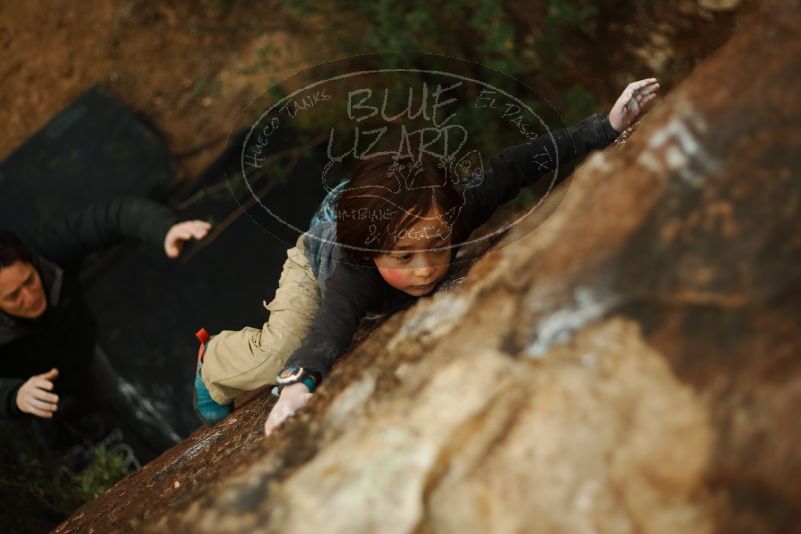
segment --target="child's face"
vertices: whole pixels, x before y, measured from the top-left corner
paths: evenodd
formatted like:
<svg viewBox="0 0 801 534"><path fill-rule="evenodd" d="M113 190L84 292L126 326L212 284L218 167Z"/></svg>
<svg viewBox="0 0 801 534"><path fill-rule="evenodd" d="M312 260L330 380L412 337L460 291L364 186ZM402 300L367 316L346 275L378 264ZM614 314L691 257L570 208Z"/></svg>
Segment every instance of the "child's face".
<svg viewBox="0 0 801 534"><path fill-rule="evenodd" d="M431 291L448 270L451 256L450 246L452 237L451 229L440 217L437 211L433 210L400 236L391 253L386 253L376 256L373 260L384 280L390 285L412 296L423 296ZM436 248L440 250L425 250Z"/></svg>

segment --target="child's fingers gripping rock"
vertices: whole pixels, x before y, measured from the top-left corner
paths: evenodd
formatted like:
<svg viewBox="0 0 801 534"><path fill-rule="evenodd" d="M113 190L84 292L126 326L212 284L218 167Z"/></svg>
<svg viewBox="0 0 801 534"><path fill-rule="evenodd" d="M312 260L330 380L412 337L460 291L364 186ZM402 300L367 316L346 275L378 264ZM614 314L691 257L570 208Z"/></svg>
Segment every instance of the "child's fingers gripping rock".
<svg viewBox="0 0 801 534"><path fill-rule="evenodd" d="M630 83L623 91L611 110L609 114L610 125L618 132L622 132L639 119L641 115L645 110L647 105L656 97L656 93L660 86L656 78L649 78Z"/></svg>
<svg viewBox="0 0 801 534"><path fill-rule="evenodd" d="M306 403L312 395L304 383L297 383L286 386L282 390L279 399L271 411L265 423L265 436L269 435L287 418L291 416Z"/></svg>

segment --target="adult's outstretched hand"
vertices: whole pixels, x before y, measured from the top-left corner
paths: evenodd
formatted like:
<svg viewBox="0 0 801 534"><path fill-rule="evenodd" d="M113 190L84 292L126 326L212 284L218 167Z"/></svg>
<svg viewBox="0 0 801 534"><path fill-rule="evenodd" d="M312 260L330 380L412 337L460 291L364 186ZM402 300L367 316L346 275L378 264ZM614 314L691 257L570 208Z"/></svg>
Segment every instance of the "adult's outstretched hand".
<svg viewBox="0 0 801 534"><path fill-rule="evenodd" d="M51 392L54 386L52 381L57 378L59 373L58 369L54 368L45 373L33 376L26 381L17 391L16 400L17 407L24 413L32 414L38 417L48 419L52 418L54 413L57 409L59 399L57 395Z"/></svg>
<svg viewBox="0 0 801 534"><path fill-rule="evenodd" d="M164 247L166 254L169 258L177 258L183 249L185 243L192 239L200 240L206 236L212 225L210 223L200 220L192 220L175 224L167 232L164 243Z"/></svg>

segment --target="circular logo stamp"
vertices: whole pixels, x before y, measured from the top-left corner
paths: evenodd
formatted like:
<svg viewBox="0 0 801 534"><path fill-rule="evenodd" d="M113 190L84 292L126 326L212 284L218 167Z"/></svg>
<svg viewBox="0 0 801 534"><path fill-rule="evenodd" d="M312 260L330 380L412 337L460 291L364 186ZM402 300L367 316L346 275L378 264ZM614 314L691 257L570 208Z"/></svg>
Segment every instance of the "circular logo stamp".
<svg viewBox="0 0 801 534"><path fill-rule="evenodd" d="M339 247L341 259L363 259L384 255L404 259L408 251L430 253L443 264L454 261L452 250L500 235L538 209L558 180L559 151L549 123L562 125L557 112L539 94L513 78L473 62L433 54L393 55L389 63L385 55L373 54L338 60L313 67L273 86L243 112L234 130L246 132L237 137L238 168L227 177L232 192L251 218L269 232L292 244L304 233L319 251ZM488 231L474 232L503 204L513 199L522 187L538 183L537 199Z"/></svg>

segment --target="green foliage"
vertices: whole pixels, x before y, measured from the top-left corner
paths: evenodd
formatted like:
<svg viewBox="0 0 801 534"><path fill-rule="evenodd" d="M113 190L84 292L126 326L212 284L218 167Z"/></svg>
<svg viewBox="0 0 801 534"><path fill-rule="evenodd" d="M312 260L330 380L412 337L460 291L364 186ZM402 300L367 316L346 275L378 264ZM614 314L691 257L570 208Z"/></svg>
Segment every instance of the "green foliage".
<svg viewBox="0 0 801 534"><path fill-rule="evenodd" d="M597 6L588 0L546 0L548 7L548 14L546 19L546 23L559 27L569 25L579 27L589 19L597 14L598 10Z"/></svg>
<svg viewBox="0 0 801 534"><path fill-rule="evenodd" d="M542 23L542 36L536 44L537 54L541 61L543 71L547 77L557 81L561 79L562 74L564 55L562 51L564 36L572 32L588 32L588 23L598 12L598 8L589 0L546 0L547 8L546 15Z"/></svg>
<svg viewBox="0 0 801 534"><path fill-rule="evenodd" d="M573 124L588 116L597 110L599 105L594 95L581 85L577 84L560 96L560 109L566 110L564 119L567 124Z"/></svg>
<svg viewBox="0 0 801 534"><path fill-rule="evenodd" d="M73 479L76 496L82 501L88 501L102 494L126 474L125 459L119 454L114 453L103 448L99 448L95 451L95 456L91 463L79 474Z"/></svg>
<svg viewBox="0 0 801 534"><path fill-rule="evenodd" d="M326 25L319 48L329 50L332 57L351 57L370 52L381 52L381 68L410 67L407 62L410 55L420 53L437 54L473 61L491 70L481 70L481 79L492 86L510 87L513 95L530 101L526 88L511 81L519 78L522 36L515 34L519 24L514 13L500 0L412 0L400 8L397 3L389 0L337 0L327 3L317 3L306 0L282 0L288 13L299 17L318 16ZM578 32L592 32L591 20L598 14L598 8L589 0L543 0L534 10L542 11L540 38L533 46L542 68L536 75L549 80L560 81L564 69L562 47L566 35ZM491 153L520 140L519 136L499 120L489 124L485 118L464 116L459 118L485 153ZM597 102L583 86L575 85L556 101L567 122L573 122L594 111ZM326 74L324 65L315 75L318 79ZM522 80L535 84L537 80Z"/></svg>
<svg viewBox="0 0 801 534"><path fill-rule="evenodd" d="M421 53L435 53L472 59L489 67L513 74L516 66L516 57L513 51L514 31L500 0L487 0L478 3L467 0L433 1L413 0L404 4L402 9L392 0L341 0L328 4L309 2L305 0L283 0L284 5L290 13L300 17L316 14L325 16L332 29L325 34L330 37L330 46L337 56L348 56L368 52L380 52L385 55L383 67L388 68L398 67L400 58L391 57L396 54ZM343 28L360 31L339 32Z"/></svg>
<svg viewBox="0 0 801 534"><path fill-rule="evenodd" d="M369 68L428 67L408 62L418 54L432 54L471 61L485 68L466 66L463 75L481 80L494 87L501 87L530 106L544 121L549 129L563 125L525 86L535 87L544 82L547 87L566 87L554 102L565 123L572 124L598 110L596 98L582 85L566 77L565 47L575 35L594 35L598 7L590 0L545 0L516 9L530 9L535 19L537 40L525 46L529 35L518 35L519 30L528 33L532 22L522 23L508 3L500 0L411 0L401 6L389 0L337 0L321 3L304 0L282 0L286 10L299 18L314 17L326 26L317 36L316 50L326 50L329 57L348 58L356 65L360 54L380 52L379 63ZM458 123L469 131L471 149L477 149L486 156L523 141L520 132L498 114L493 118L468 110L458 115ZM335 125L342 138L347 139L355 127L323 109L294 122L298 129L311 132L323 125ZM340 64L327 72L325 64L318 67L313 76L316 80L342 73ZM422 75L418 81L402 80L410 87L419 87L426 76ZM525 204L537 199L523 194L519 200ZM545 133L539 124L535 124L538 133ZM319 63L318 58L309 58L312 63ZM364 132L367 122L359 126Z"/></svg>
<svg viewBox="0 0 801 534"><path fill-rule="evenodd" d="M48 530L64 520L79 506L104 492L127 473L122 456L101 448L94 451L94 456L86 467L77 475L73 475L62 466L59 456L46 442L37 426L28 421L0 421L0 507L0 530L8 532L32 532Z"/></svg>

